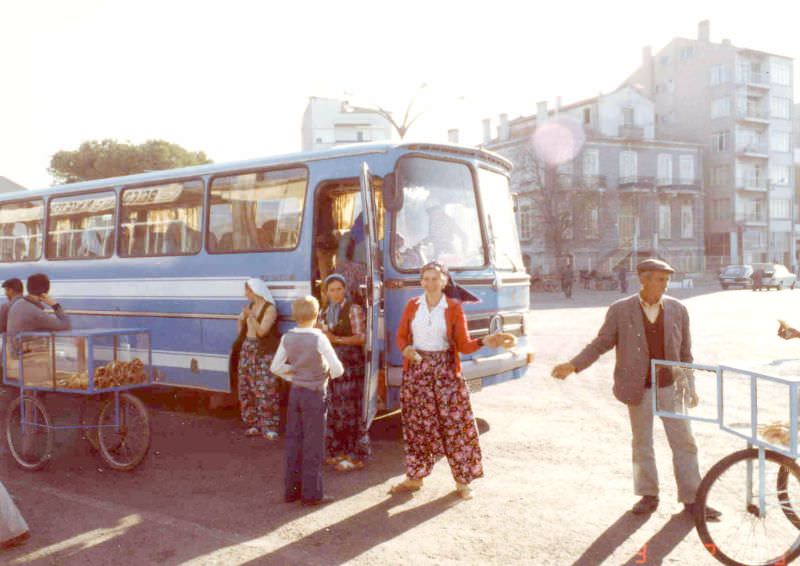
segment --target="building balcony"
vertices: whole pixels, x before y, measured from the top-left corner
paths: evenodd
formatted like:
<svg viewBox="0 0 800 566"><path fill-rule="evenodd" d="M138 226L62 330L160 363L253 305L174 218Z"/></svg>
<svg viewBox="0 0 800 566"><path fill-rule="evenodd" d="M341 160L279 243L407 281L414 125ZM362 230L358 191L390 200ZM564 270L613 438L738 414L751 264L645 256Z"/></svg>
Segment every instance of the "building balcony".
<svg viewBox="0 0 800 566"><path fill-rule="evenodd" d="M736 178L736 189L748 191L766 192L768 189L768 180L766 177L746 176Z"/></svg>
<svg viewBox="0 0 800 566"><path fill-rule="evenodd" d="M622 191L633 192L644 191L642 192L650 191L655 187L655 181L654 177L633 175L634 176L626 176L618 178L618 189Z"/></svg>
<svg viewBox="0 0 800 566"><path fill-rule="evenodd" d="M736 223L746 226L759 226L757 227L767 226L767 221L766 214L746 214L742 215L736 215Z"/></svg>
<svg viewBox="0 0 800 566"><path fill-rule="evenodd" d="M640 140L644 138L644 127L632 124L622 124L618 126L618 134L619 138Z"/></svg>
<svg viewBox="0 0 800 566"><path fill-rule="evenodd" d="M739 156L764 159L768 159L768 155L769 151L768 144L761 142L749 142L736 145L736 152Z"/></svg>
<svg viewBox="0 0 800 566"><path fill-rule="evenodd" d="M692 179L658 178L656 180L656 187L660 193L685 193L690 194L699 193L701 188L701 183L700 179Z"/></svg>
<svg viewBox="0 0 800 566"><path fill-rule="evenodd" d="M741 122L747 122L762 125L769 125L769 113L766 111L759 108L751 107L741 108L737 109L736 116L737 120Z"/></svg>
<svg viewBox="0 0 800 566"><path fill-rule="evenodd" d="M751 87L760 88L769 88L769 77L763 73L751 71L740 70L737 73L736 80L737 84L744 84Z"/></svg>
<svg viewBox="0 0 800 566"><path fill-rule="evenodd" d="M591 175L569 174L559 175L558 183L561 188L589 191L604 191L607 187L607 180L605 175Z"/></svg>

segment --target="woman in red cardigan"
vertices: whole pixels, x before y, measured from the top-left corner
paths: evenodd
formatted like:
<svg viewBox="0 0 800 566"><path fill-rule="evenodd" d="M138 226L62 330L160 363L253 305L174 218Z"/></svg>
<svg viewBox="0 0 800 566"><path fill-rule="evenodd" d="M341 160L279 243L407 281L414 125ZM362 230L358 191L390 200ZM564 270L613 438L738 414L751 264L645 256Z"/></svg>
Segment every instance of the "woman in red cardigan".
<svg viewBox="0 0 800 566"><path fill-rule="evenodd" d="M406 480L392 487L391 493L411 492L421 489L424 477L429 475L436 460L443 456L447 456L458 494L465 499L471 498L470 481L483 476L479 438L466 384L462 378L459 353L471 353L485 345L494 348L514 341L513 337L502 334L491 335L481 339L470 339L461 302L446 296L443 292L448 282L447 268L437 262L431 262L421 268L421 281L425 295L408 300L397 333L397 343L405 359L400 397L405 448Z"/></svg>

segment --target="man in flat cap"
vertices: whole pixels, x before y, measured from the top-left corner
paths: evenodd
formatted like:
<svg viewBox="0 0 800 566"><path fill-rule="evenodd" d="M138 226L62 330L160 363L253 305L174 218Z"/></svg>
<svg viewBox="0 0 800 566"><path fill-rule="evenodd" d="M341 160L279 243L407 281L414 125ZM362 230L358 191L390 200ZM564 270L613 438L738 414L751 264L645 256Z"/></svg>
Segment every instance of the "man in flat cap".
<svg viewBox="0 0 800 566"><path fill-rule="evenodd" d="M613 391L616 398L627 405L632 431L633 472L635 494L642 497L632 508L633 514L651 514L659 505L659 487L653 442L653 393L657 391L659 407L669 411L675 409L676 389L674 374L665 367L660 368L654 388L650 370L652 358L692 363L689 317L686 307L679 301L664 294L673 270L666 262L656 259L647 259L637 265L641 288L638 294L619 300L611 305L596 338L570 361L555 366L551 376L561 379L587 368L606 352L616 347L616 361ZM673 455L673 466L678 489L678 499L690 514L694 512L695 495L701 480L696 446L688 420L661 418ZM692 383L681 382L681 386L686 387L688 406L696 406L697 400ZM709 519L719 518L719 512L707 507L706 514Z"/></svg>
<svg viewBox="0 0 800 566"><path fill-rule="evenodd" d="M23 284L21 280L17 278L11 278L3 281L2 286L4 290L7 302L0 305L0 333L6 332L8 313L12 304L17 300L22 298L24 293Z"/></svg>

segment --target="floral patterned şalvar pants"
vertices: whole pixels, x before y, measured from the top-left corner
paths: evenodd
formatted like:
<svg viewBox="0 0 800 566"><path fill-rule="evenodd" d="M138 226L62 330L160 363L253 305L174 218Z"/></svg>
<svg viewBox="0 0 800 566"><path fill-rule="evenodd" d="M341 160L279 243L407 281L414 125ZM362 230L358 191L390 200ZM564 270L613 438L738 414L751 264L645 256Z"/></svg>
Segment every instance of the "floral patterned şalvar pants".
<svg viewBox="0 0 800 566"><path fill-rule="evenodd" d="M257 340L251 339L245 339L242 345L238 369L238 390L242 420L248 428L257 427L262 433L271 432L278 433L280 416L280 393L277 379L269 369L272 359L271 355L259 356L257 349Z"/></svg>
<svg viewBox="0 0 800 566"><path fill-rule="evenodd" d="M365 360L363 350L360 346L335 346L334 349L345 369L344 375L328 381L328 400L326 442L327 457L347 456L362 461L370 455L370 444L368 432L363 425L362 413L365 373Z"/></svg>
<svg viewBox="0 0 800 566"><path fill-rule="evenodd" d="M432 352L420 352L423 361L412 365L404 372L401 390L402 419L405 448L406 474L410 479L421 479L429 475L436 460L446 455L455 481L468 485L472 480L483 476L482 459L477 428L471 406L466 383L456 372L452 351Z"/></svg>

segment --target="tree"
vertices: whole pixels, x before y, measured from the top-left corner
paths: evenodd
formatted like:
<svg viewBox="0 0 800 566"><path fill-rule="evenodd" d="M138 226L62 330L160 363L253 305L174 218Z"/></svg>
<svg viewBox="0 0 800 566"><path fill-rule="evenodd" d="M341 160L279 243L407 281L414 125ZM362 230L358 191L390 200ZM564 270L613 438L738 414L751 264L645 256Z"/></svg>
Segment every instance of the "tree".
<svg viewBox="0 0 800 566"><path fill-rule="evenodd" d="M161 140L150 140L138 145L127 143L120 143L112 139L84 141L76 151L65 150L59 151L52 156L48 171L53 177L56 184L76 182L138 173L154 170L161 170L209 163L213 162L201 151L195 152L189 151L176 144Z"/></svg>

